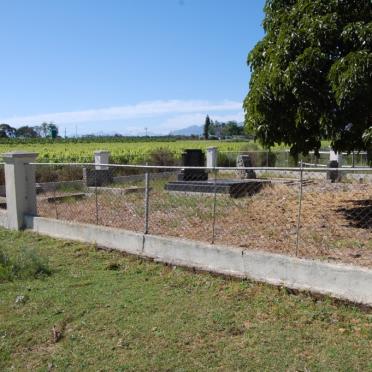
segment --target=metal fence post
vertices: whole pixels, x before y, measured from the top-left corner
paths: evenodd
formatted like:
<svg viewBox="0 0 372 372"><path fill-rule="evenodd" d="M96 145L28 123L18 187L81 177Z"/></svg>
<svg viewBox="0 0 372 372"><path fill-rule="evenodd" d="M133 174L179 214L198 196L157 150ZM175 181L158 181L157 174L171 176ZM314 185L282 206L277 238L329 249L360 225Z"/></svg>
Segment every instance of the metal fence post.
<svg viewBox="0 0 372 372"><path fill-rule="evenodd" d="M59 218L57 202L57 182L53 188L54 205L55 209L55 216L58 221ZM51 166L49 166L49 171L51 175ZM51 176L50 178L52 179Z"/></svg>
<svg viewBox="0 0 372 372"><path fill-rule="evenodd" d="M149 218L149 176L148 169L146 169L145 176L145 184L144 211L144 234L148 234ZM148 163L145 164L148 165Z"/></svg>
<svg viewBox="0 0 372 372"><path fill-rule="evenodd" d="M214 193L213 208L212 225L212 239L211 243L214 244L215 240L215 231L216 213L216 186L217 188L216 184L217 172L218 171L214 170Z"/></svg>
<svg viewBox="0 0 372 372"><path fill-rule="evenodd" d="M296 256L298 256L299 244L299 236L300 232L301 216L302 206L303 186L303 162L301 159L300 164L300 180L299 199L298 217L297 219L296 246Z"/></svg>
<svg viewBox="0 0 372 372"><path fill-rule="evenodd" d="M96 223L98 226L99 218L99 208L98 201L97 184L97 173L96 169L94 169L95 181L95 200L96 216Z"/></svg>

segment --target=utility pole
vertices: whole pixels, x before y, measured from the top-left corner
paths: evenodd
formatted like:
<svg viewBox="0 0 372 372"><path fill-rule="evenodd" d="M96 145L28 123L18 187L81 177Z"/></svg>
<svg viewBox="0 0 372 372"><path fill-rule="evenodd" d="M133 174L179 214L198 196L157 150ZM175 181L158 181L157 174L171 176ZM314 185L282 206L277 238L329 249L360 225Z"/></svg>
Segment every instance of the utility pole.
<svg viewBox="0 0 372 372"><path fill-rule="evenodd" d="M78 132L77 127L77 123L75 126L75 138L77 138Z"/></svg>
<svg viewBox="0 0 372 372"><path fill-rule="evenodd" d="M148 134L147 136L148 132L148 128L146 127L145 127L145 135L147 138Z"/></svg>
<svg viewBox="0 0 372 372"><path fill-rule="evenodd" d="M65 135L64 133L65 140L67 138L67 134L66 129L65 127L64 131Z"/></svg>

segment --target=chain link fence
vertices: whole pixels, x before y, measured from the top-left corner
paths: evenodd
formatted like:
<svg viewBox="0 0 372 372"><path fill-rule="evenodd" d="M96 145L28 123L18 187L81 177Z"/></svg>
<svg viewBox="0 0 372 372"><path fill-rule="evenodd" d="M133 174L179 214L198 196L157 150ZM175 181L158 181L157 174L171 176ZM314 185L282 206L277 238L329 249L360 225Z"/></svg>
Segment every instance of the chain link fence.
<svg viewBox="0 0 372 372"><path fill-rule="evenodd" d="M220 167L237 167L237 157L240 155L249 155L253 167L298 167L301 161L305 164L307 164L312 167L327 167L329 162L330 152L328 151L320 151L318 158L312 151L306 156L299 155L297 159L290 155L288 150L282 151L284 150L273 151L258 150L254 151L219 151L218 154L217 165ZM368 156L366 152L357 152L348 154L343 152L342 159L343 166L350 167L368 167L369 163L368 160Z"/></svg>
<svg viewBox="0 0 372 372"><path fill-rule="evenodd" d="M5 186L5 182L4 163L0 163L0 209L6 209L6 200L5 195L6 197Z"/></svg>
<svg viewBox="0 0 372 372"><path fill-rule="evenodd" d="M353 169L295 168L278 168L270 169L262 167L242 168L211 168L197 167L193 168L145 166L77 164L36 164L37 196L37 207L39 216L126 229L131 231L190 239L212 243L286 254L301 257L315 258L338 262L343 262L372 267L372 168L357 168ZM326 176L333 178L337 182L331 182Z"/></svg>

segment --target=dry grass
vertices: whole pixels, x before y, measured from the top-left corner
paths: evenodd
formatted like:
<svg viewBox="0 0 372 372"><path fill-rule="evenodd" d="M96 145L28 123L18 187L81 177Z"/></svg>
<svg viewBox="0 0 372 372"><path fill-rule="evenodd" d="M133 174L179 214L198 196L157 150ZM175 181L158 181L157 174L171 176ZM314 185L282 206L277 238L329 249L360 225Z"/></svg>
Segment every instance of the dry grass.
<svg viewBox="0 0 372 372"><path fill-rule="evenodd" d="M331 184L319 180L304 186L303 195L298 256L302 257L315 258L372 267L372 241L371 237L372 219L372 187L368 184ZM217 195L214 242L217 243L292 255L296 253L297 224L299 204L299 184L276 183L249 197L234 199L224 195ZM211 242L213 233L213 195L203 194L169 193L163 190L165 181L155 181L150 196L149 233L172 236ZM56 203L38 202L39 215L88 223L94 223L136 231L143 231L144 219L144 208L143 193L124 195L120 196L109 193L98 192L87 197L83 200L70 200Z"/></svg>

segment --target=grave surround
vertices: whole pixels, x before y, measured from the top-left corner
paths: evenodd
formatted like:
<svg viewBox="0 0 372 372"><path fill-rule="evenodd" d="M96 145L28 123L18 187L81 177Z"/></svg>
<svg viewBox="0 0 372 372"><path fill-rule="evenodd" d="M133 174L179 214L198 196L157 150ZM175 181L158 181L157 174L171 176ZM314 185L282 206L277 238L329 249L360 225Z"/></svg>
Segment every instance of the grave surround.
<svg viewBox="0 0 372 372"><path fill-rule="evenodd" d="M208 179L208 173L203 169L184 169L177 175L177 181L169 182L165 185L165 190L172 192L200 193L213 194L227 194L234 198L242 197L255 194L260 191L264 185L271 182L253 179L245 179L241 180L233 179ZM182 166L189 167L201 167L205 166L205 158L202 150L196 149L187 149L182 155Z"/></svg>

